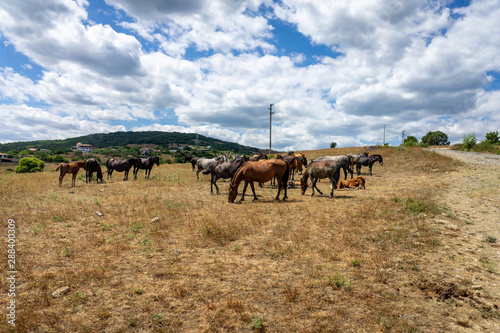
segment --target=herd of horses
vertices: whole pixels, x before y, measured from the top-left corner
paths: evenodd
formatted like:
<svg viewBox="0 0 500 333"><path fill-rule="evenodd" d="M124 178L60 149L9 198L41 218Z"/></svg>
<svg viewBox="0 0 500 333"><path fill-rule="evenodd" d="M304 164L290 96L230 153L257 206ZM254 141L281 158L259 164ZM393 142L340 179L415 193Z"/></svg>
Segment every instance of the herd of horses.
<svg viewBox="0 0 500 333"><path fill-rule="evenodd" d="M202 157L186 157L184 162L190 162L199 181L199 173L210 175L210 193L213 194L213 187L219 192L217 181L221 179L230 179L228 202L233 203L238 195L238 188L241 182L245 181L240 202L244 200L245 192L250 184L254 200L258 200L253 182L257 182L261 188L263 183L271 181L271 187L277 186L278 190L275 200L279 200L281 190L284 194L283 200L287 199L287 189L290 184L295 184L294 174L304 172L300 181L301 195L305 194L308 187L312 189L312 197L316 191L322 195L316 184L321 179L329 179L331 183L330 197L333 197L334 189L365 187L365 178L360 176L362 166L369 166L369 176L372 176L372 168L374 163L378 162L383 166L383 159L381 155L370 155L366 152L358 154L349 154L341 156L323 156L308 162L304 153L297 154L291 153L279 154L271 159L262 153L256 154L250 157L237 155L230 161L227 155L221 155L211 159ZM110 159L106 162L107 179L111 179L113 171L124 172L124 180L128 180L129 171L133 168L133 175L136 180L139 169L145 170L145 178L148 179L155 163L158 167L160 163L158 155L146 158L142 158ZM71 186L75 186L75 178L81 167L86 171L86 183L90 182L93 178L93 173L97 172L97 182L103 182L103 172L97 159L89 158L88 160L71 163L62 163L57 166L56 171L60 170L59 187L64 177L67 173L73 174ZM348 172L351 176L351 181L345 182L340 181L340 172L342 168L344 175L346 181ZM358 177L354 178L354 166Z"/></svg>
<svg viewBox="0 0 500 333"><path fill-rule="evenodd" d="M131 168L133 167L133 173L135 180L140 169L145 170L145 178L149 179L151 171L155 163L159 167L160 161L158 155L146 158L139 158L135 157L123 159L117 159L111 158L106 163L106 167L107 179L111 179L113 171L124 172L124 176L123 180L128 180L128 175ZM60 171L59 180L59 186L61 186L63 178L67 173L72 174L72 180L71 187L75 186L76 176L80 169L84 169L86 172L86 183L92 182L94 171L96 174L97 182L103 182L103 173L99 161L93 157L83 161L78 161L71 163L60 163L54 171Z"/></svg>
<svg viewBox="0 0 500 333"><path fill-rule="evenodd" d="M237 156L230 162L227 156L223 155L211 159L200 157L185 158L185 162L191 162L192 170L196 172L197 178L199 180L199 173L210 175L211 188L210 190L212 195L214 185L218 195L219 189L216 183L218 179L231 179L228 196L228 202L233 203L238 195L238 188L241 182L245 182L240 202L243 201L248 185L250 185L254 199L257 200L254 184L255 181L262 187L263 183L271 181L271 186L277 185L278 191L275 199L279 200L280 192L284 191L283 200L287 199L287 190L290 181L294 183L294 172L301 172L306 167L300 182L301 194L305 194L308 187L308 180L311 179L312 196L317 190L321 195L322 193L317 187L317 182L321 179L329 178L331 185L330 197L333 196L334 189L344 188L365 187L365 178L359 176L362 166L368 166L370 177L372 173L373 163L379 162L383 166L383 159L381 155L370 155L366 152L358 154L348 154L344 156L325 156L315 159L308 163L305 155L292 153L278 154L275 158L270 159L262 153L256 154L251 157ZM344 170L344 178L347 179L347 174L350 173L352 182L340 183L340 169ZM354 166L358 177L354 178Z"/></svg>

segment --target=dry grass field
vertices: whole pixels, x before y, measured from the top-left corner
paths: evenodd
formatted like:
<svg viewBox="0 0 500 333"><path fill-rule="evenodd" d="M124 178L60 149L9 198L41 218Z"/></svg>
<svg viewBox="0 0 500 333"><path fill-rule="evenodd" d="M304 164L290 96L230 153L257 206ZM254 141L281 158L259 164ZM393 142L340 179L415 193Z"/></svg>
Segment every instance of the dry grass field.
<svg viewBox="0 0 500 333"><path fill-rule="evenodd" d="M372 176L367 175L368 167L363 167L362 174L367 177L366 190L335 191L334 198L328 198L329 184L324 180L318 185L325 195L310 197L311 189L303 197L298 188L289 189L287 202L273 202L276 191L267 184L264 189L256 188L259 200L253 203L250 196L241 204L228 204L227 199L228 182L218 181L222 195L210 195L209 176L201 176L198 182L189 164L154 166L150 180L139 179L122 181L123 173L113 173L113 179L102 184L85 184L84 173L79 174L76 187L71 188L68 174L59 188L55 165L47 165L43 173L16 174L3 165L0 169L0 190L3 239L7 239L7 220L16 220L16 328L9 325L3 314L2 331L39 332L451 332L487 331L500 323L499 299L488 286L498 280L498 266L492 257L481 257L476 248L462 256L452 254L453 243L460 242L460 230L468 221L457 216L441 199L449 188L449 177L467 168L449 158L418 148L385 148L370 153L384 156L384 166L375 163ZM358 148L305 151L309 160L319 156L361 152ZM2 246L2 291L8 290L6 241ZM0 305L4 315L10 298L3 291ZM53 292L62 287L70 287L65 294L52 296ZM489 247L497 245L490 239L478 246Z"/></svg>

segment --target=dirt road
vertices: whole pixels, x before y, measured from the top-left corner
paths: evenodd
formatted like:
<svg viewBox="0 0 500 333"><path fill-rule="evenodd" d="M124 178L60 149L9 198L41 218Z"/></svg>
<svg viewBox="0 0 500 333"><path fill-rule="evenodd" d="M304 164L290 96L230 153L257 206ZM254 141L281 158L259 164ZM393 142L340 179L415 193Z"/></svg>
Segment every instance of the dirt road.
<svg viewBox="0 0 500 333"><path fill-rule="evenodd" d="M441 218L437 219L436 226L442 231L444 245L440 260L439 266L451 279L468 286L472 292L469 300L475 309L480 309L481 319L466 306L457 307L457 312L452 315L461 323L453 328L460 332L470 332L483 331L500 332L500 263L500 156L496 155L439 149L432 149L437 153L452 157L458 161L456 170L442 176L445 183L446 189L439 201L440 207L446 207Z"/></svg>

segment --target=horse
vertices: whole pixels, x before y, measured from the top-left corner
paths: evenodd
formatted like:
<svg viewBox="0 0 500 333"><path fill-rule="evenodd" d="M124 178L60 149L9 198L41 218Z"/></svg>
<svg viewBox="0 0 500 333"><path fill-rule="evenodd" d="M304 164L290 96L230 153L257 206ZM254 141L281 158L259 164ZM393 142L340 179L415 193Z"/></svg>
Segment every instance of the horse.
<svg viewBox="0 0 500 333"><path fill-rule="evenodd" d="M158 156L150 156L152 157L144 158L140 158L136 164L135 163L133 171L134 177L134 179L137 179L137 176L139 169L145 169L145 178L149 179L151 170L155 163L158 167L160 162Z"/></svg>
<svg viewBox="0 0 500 333"><path fill-rule="evenodd" d="M199 158L196 162L198 168L196 171L197 180L199 180L199 173L203 170L209 170L210 165L214 162L225 161L226 163L228 159L226 155L221 155L211 159L205 158Z"/></svg>
<svg viewBox="0 0 500 333"><path fill-rule="evenodd" d="M255 162L247 162L240 168L232 179L229 187L228 202L233 203L238 194L238 186L244 179L245 183L242 195L240 202L244 200L245 192L249 183L250 183L254 197L254 201L258 200L255 191L253 182L255 181L261 183L269 181L276 176L278 177L278 191L275 200L279 200L280 191L283 187L284 191L283 200L287 199L287 182L289 175L290 169L287 163L278 159L274 159L270 160L263 160Z"/></svg>
<svg viewBox="0 0 500 333"><path fill-rule="evenodd" d="M232 179L238 170L240 168L250 159L245 156L239 156L234 159L230 162L213 162L209 168L209 171L202 171L202 173L207 174L210 172L211 176L211 194L213 194L213 186L217 187L216 188L217 194L219 194L219 189L216 183L218 179L222 178L223 179Z"/></svg>
<svg viewBox="0 0 500 333"><path fill-rule="evenodd" d="M285 162L286 162L289 164L291 172L291 180L295 180L294 179L295 170L302 171L302 165L303 165L301 161L298 156L292 155L290 156L285 158Z"/></svg>
<svg viewBox="0 0 500 333"><path fill-rule="evenodd" d="M102 184L103 182L103 175L101 167L97 159L95 158L90 158L86 160L86 183L90 183L92 180L94 171L95 172L97 172L97 181L99 184L99 180Z"/></svg>
<svg viewBox="0 0 500 333"><path fill-rule="evenodd" d="M334 190L337 186L337 183L339 179L341 166L339 165L337 161L329 160L322 161L318 161L310 163L308 168L304 172L304 174L301 180L301 194L304 195L308 187L307 182L309 177L311 177L311 182L312 192L311 196L314 196L315 192L314 193L315 188L322 196L323 193L317 188L316 184L318 179L330 178L331 184L331 191L329 197L333 197Z"/></svg>
<svg viewBox="0 0 500 333"><path fill-rule="evenodd" d="M195 171L195 167L197 164L198 159L199 159L201 158L197 157L194 156L190 158L189 161L191 163L192 167L192 171ZM186 159L185 157L185 161L186 163Z"/></svg>
<svg viewBox="0 0 500 333"><path fill-rule="evenodd" d="M249 158L249 161L258 161L264 159L268 159L268 157L261 152L259 154L255 154Z"/></svg>
<svg viewBox="0 0 500 333"><path fill-rule="evenodd" d="M323 156L315 159L310 162L316 162L328 160L335 161L340 165L344 172L345 178L344 178L346 181L348 171L351 175L351 180L353 177L353 171L350 167L355 165L354 163L356 157L352 154L347 154L349 155L333 156Z"/></svg>
<svg viewBox="0 0 500 333"><path fill-rule="evenodd" d="M378 161L382 166L383 164L383 159L381 155L374 154L376 155L364 156L360 156L360 157L356 159L356 174L359 176L361 173L361 166L368 166L369 168L369 175L372 176L372 168L374 163Z"/></svg>
<svg viewBox="0 0 500 333"><path fill-rule="evenodd" d="M75 161L77 162L69 163L60 163L55 170L56 171L60 170L59 182L59 186L61 187L63 178L64 178L65 174L70 173L72 174L72 178L71 187L74 187L76 182L76 176L80 169L81 168L86 169L86 162L84 161Z"/></svg>
<svg viewBox="0 0 500 333"><path fill-rule="evenodd" d="M299 153L297 154L293 155L297 157L304 167L307 167L308 165L307 159L304 153ZM302 171L299 167L299 171L302 172Z"/></svg>
<svg viewBox="0 0 500 333"><path fill-rule="evenodd" d="M116 160L113 158L109 159L106 163L107 172L108 174L107 178L110 179L114 170L118 171L119 172L124 172L124 176L123 180L128 180L128 175L131 168L141 161L136 157L131 157L133 158L129 158L121 160Z"/></svg>

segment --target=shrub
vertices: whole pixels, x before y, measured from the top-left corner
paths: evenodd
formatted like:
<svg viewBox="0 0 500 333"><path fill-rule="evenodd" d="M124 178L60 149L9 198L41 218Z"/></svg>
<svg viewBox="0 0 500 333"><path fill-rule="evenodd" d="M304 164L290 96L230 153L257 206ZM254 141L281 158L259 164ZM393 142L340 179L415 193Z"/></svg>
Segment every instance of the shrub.
<svg viewBox="0 0 500 333"><path fill-rule="evenodd" d="M412 147L418 144L419 142L417 138L413 136L408 136L408 137L404 139L404 144L402 145Z"/></svg>
<svg viewBox="0 0 500 333"><path fill-rule="evenodd" d="M28 158L24 157L26 158L22 158L19 162L19 165L15 168L15 172L18 173L34 172L39 171L43 171L45 164L44 162L35 157Z"/></svg>
<svg viewBox="0 0 500 333"><path fill-rule="evenodd" d="M500 141L498 135L498 131L494 131L496 132L490 132L486 134L486 140L491 143L494 144L499 143Z"/></svg>
<svg viewBox="0 0 500 333"><path fill-rule="evenodd" d="M330 145L330 148L336 148L337 144L336 142L332 142Z"/></svg>
<svg viewBox="0 0 500 333"><path fill-rule="evenodd" d="M463 150L469 151L470 150L477 144L477 140L474 133L466 135L463 136Z"/></svg>

